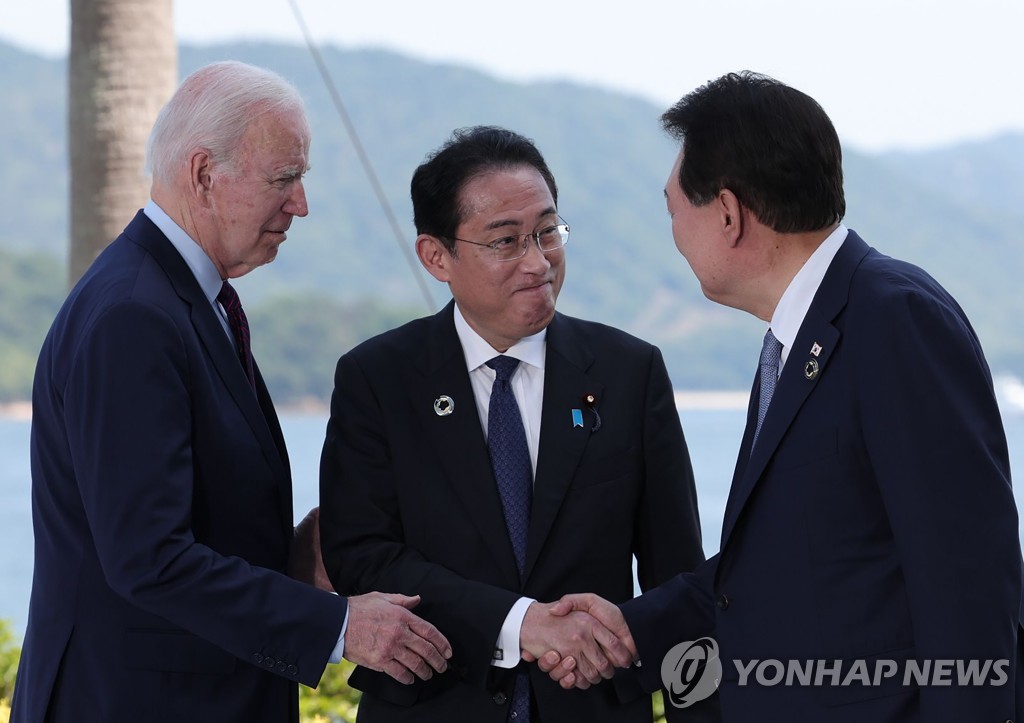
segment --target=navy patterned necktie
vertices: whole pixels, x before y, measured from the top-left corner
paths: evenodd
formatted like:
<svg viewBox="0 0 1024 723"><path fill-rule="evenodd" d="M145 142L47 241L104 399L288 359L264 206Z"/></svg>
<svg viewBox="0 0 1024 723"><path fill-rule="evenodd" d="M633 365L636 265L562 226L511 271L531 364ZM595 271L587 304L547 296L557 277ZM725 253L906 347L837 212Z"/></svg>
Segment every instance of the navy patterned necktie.
<svg viewBox="0 0 1024 723"><path fill-rule="evenodd" d="M498 356L485 363L497 373L491 391L488 413L488 449L503 508L507 528L521 580L523 579L532 499L532 467L523 422L511 386L511 378L519 363L518 359L506 356ZM508 716L508 722L530 723L530 691L528 673L520 669L516 675Z"/></svg>
<svg viewBox="0 0 1024 723"><path fill-rule="evenodd" d="M255 389L255 378L250 343L250 332L248 322L237 294L226 279L217 297L217 301L222 305L226 313L230 329L235 340L239 359L251 386Z"/></svg>
<svg viewBox="0 0 1024 723"><path fill-rule="evenodd" d="M769 328L765 335L760 360L760 388L757 424L751 446L752 450L756 442L774 392L778 379L782 345Z"/></svg>
<svg viewBox="0 0 1024 723"><path fill-rule="evenodd" d="M488 416L488 449L504 512L505 520L520 575L524 572L527 539L532 499L532 471L528 445L522 420L511 386L511 380L520 360L507 356L498 356L485 363L497 373L491 389Z"/></svg>

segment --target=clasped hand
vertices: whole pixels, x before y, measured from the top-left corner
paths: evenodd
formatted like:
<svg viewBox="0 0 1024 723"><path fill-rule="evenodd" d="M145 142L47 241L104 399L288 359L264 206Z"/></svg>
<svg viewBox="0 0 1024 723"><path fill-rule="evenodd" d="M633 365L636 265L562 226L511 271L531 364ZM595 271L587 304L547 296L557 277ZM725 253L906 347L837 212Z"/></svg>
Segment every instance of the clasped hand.
<svg viewBox="0 0 1024 723"><path fill-rule="evenodd" d="M627 668L638 658L635 644L624 619L617 606L593 593L567 595L554 603L532 603L524 617L520 638L523 659L529 662L537 661L539 668L566 689L574 687L584 689L612 677L616 668Z"/></svg>

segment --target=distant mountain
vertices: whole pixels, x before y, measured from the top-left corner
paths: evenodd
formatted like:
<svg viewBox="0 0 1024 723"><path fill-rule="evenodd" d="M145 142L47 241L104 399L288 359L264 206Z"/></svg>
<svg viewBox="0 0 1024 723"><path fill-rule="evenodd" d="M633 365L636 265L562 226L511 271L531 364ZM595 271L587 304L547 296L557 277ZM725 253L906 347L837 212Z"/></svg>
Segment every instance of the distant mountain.
<svg viewBox="0 0 1024 723"><path fill-rule="evenodd" d="M893 152L884 157L885 164L920 186L944 195L956 197L985 213L995 213L998 217L1013 216L1024 223L1024 134L1005 134L994 138L960 144L952 147L921 152Z"/></svg>
<svg viewBox="0 0 1024 723"><path fill-rule="evenodd" d="M457 127L490 122L512 128L537 140L559 182L559 211L571 226L567 279L559 305L565 312L620 326L661 345L678 388L749 388L760 339L760 321L705 301L693 276L672 243L662 192L676 149L658 127L659 107L640 99L596 88L564 83L512 84L463 67L425 63L388 52L323 48L324 57L402 229L397 239L380 207L311 58L304 48L269 44L240 44L180 48L181 75L212 60L233 58L273 68L293 80L307 100L313 133L312 166L307 182L311 216L296 221L277 261L238 284L248 307L286 296L326 294L343 304L375 303L413 315L434 311L448 298L446 289L429 278L433 301L428 307L398 245L411 246L414 235L407 189L412 170ZM871 156L846 148L848 224L883 252L923 265L958 297L979 331L994 369L1024 375L1024 297L1017 289L1024 274L1021 214L1024 180L1024 134L932 151ZM0 177L0 214L15 221L0 231L0 249L66 254L67 192L65 65L0 45L0 78L8 103L0 136L7 172ZM335 358L344 348L324 351Z"/></svg>

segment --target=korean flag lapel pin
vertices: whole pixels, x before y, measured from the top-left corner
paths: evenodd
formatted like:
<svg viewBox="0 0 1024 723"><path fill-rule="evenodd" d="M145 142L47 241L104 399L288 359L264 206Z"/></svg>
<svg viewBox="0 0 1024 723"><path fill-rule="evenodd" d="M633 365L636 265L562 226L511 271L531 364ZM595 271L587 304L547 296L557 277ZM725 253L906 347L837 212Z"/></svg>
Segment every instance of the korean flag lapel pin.
<svg viewBox="0 0 1024 723"><path fill-rule="evenodd" d="M820 367L818 362L818 358L823 350L823 348L816 340L812 346L810 351L811 357L806 363L804 367L804 375L806 379L811 380L816 379L820 372Z"/></svg>

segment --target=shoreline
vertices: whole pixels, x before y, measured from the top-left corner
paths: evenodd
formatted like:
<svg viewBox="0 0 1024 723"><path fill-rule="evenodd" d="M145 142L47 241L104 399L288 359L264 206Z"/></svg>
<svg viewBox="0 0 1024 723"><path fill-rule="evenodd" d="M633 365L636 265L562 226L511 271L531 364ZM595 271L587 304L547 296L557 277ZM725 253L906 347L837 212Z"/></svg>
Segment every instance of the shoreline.
<svg viewBox="0 0 1024 723"><path fill-rule="evenodd" d="M733 410L746 408L749 393L743 391L711 390L691 390L689 391L676 391L674 395L676 407L680 410ZM280 416L292 415L325 416L329 413L329 403L314 399L309 399L276 407ZM18 401L0 404L0 420L15 421L31 421L31 401Z"/></svg>

